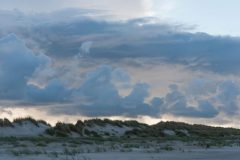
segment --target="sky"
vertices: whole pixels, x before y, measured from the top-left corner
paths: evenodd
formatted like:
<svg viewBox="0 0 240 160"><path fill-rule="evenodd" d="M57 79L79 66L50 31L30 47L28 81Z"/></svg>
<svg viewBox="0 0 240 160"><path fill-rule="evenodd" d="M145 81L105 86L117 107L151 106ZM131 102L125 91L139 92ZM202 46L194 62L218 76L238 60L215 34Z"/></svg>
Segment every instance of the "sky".
<svg viewBox="0 0 240 160"><path fill-rule="evenodd" d="M240 30L240 23L237 19L239 2L235 0L204 0L197 2L193 0L110 0L91 0L87 1L81 0L8 0L10 1L0 0L0 19L1 23L0 30L0 117L6 117L10 119L18 117L31 116L38 119L43 119L53 124L58 121L74 122L78 119L101 118L121 119L125 120L134 119L151 124L161 121L181 121L191 123L197 123L220 126L239 127L240 123L240 54Z"/></svg>

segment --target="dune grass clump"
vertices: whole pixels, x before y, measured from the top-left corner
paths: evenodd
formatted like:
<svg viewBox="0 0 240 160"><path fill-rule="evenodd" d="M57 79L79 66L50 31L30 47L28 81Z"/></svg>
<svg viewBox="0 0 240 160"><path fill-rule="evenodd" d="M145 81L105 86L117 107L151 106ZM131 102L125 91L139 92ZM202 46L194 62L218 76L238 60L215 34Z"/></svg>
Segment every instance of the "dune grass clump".
<svg viewBox="0 0 240 160"><path fill-rule="evenodd" d="M82 134L82 130L77 127L76 125L72 124L68 124L60 122L58 122L55 126L46 130L45 133L52 136L62 137L66 137L70 135L72 132L79 133L80 135Z"/></svg>
<svg viewBox="0 0 240 160"><path fill-rule="evenodd" d="M2 119L0 119L0 127L13 127L13 124L6 118Z"/></svg>
<svg viewBox="0 0 240 160"><path fill-rule="evenodd" d="M168 144L162 147L161 148L161 149L167 151L171 151L175 149L170 145Z"/></svg>
<svg viewBox="0 0 240 160"><path fill-rule="evenodd" d="M49 126L51 125L46 122L47 121L41 120L36 120L31 117L25 117L23 118L17 118L13 120L13 123L16 123L22 125L23 123L28 121L29 122L30 122L36 126L39 127L39 123Z"/></svg>

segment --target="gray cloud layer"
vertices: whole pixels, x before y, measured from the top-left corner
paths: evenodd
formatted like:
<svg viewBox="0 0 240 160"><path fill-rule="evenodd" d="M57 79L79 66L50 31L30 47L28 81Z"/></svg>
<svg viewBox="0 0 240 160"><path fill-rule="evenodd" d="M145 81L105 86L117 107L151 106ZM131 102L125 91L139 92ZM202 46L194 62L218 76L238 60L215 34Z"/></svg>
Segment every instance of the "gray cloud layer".
<svg viewBox="0 0 240 160"><path fill-rule="evenodd" d="M92 63L97 62L101 63L103 59L111 64L126 59L151 59L147 62L152 63L158 59L170 64L181 64L192 70L211 71L220 74L239 74L239 63L240 39L235 37L227 37L213 36L203 33L188 33L183 26L149 23L158 21L152 18L138 19L122 22L110 22L90 19L86 17L78 19L64 20L52 21L51 16L47 18L41 18L42 15L34 15L37 20L44 20L36 24L32 23L31 16L23 15L23 21L14 22L17 14L6 13L13 19L3 24L8 24L0 31L2 35L11 31L16 33L0 38L0 100L7 100L18 101L35 106L40 104L44 106L50 104L56 107L49 108L51 113L80 114L91 116L103 116L122 115L133 117L143 115L158 117L164 114L171 114L179 116L211 118L222 112L228 115L233 115L239 113L238 98L240 94L239 86L236 82L219 80L215 83L208 83L200 80L189 85L189 90L183 91L176 85L169 86L171 90L164 96L150 98L149 89L152 85L142 82L131 82L131 75L122 68L117 68L110 65L98 65ZM92 68L83 75L75 74L81 66L93 64ZM64 77L66 76L75 79L76 85L70 85ZM120 95L121 87L131 91L125 96ZM65 70L58 66L61 63L73 65ZM195 101L194 105L189 102L190 95ZM63 102L66 107L57 107ZM157 72L155 76L164 76ZM57 12L57 16L62 15ZM40 52L45 54L37 54Z"/></svg>
<svg viewBox="0 0 240 160"><path fill-rule="evenodd" d="M240 41L238 37L219 36L214 36L203 33L189 33L187 29L182 25L169 25L159 23L157 19L151 18L134 19L124 22L112 22L100 20L95 20L84 16L88 11L81 12L77 10L68 10L62 13L60 11L56 12L44 16L39 15L35 15L34 18L27 15L23 15L23 21L16 22L17 14L10 13L6 14L14 21L10 22L11 30L26 40L27 45L33 49L38 49L53 58L69 58L82 52L92 50L86 56L95 59L100 59L117 60L127 58L161 58L170 63L187 65L190 69L203 70L209 70L217 73L226 74L239 74L239 62L238 64L240 45ZM73 16L75 15L83 15L75 19L58 16L66 12ZM32 23L37 21L39 23Z"/></svg>
<svg viewBox="0 0 240 160"><path fill-rule="evenodd" d="M70 88L64 85L58 77L51 78L44 87L29 83L31 77L41 66L49 64L49 57L41 55L36 55L27 48L26 48L24 43L13 34L1 39L0 42L1 57L0 62L1 67L0 70L1 75L0 84L1 100L16 100L33 105L43 105L52 104L57 105L63 102L67 104L65 108L49 108L52 113L81 114L88 116L102 116L123 115L133 117L141 115L146 115L154 117L158 117L166 113L180 116L209 118L214 117L220 112L224 112L227 114L235 114L239 109L237 102L237 98L240 94L239 87L236 83L229 81L222 82L217 85L215 91L215 96L210 99L197 99L197 105L195 106L188 105L186 95L179 90L177 85L170 85L170 92L163 97L154 97L149 104L146 100L149 96L149 84L143 83L130 84L131 82L131 77L127 72L120 68L115 69L108 65L103 65L92 71L88 72L80 86L76 88ZM123 84L131 90L127 96L121 96L119 93L119 89L117 86L118 83ZM219 102L222 105L217 105L212 102L212 98Z"/></svg>

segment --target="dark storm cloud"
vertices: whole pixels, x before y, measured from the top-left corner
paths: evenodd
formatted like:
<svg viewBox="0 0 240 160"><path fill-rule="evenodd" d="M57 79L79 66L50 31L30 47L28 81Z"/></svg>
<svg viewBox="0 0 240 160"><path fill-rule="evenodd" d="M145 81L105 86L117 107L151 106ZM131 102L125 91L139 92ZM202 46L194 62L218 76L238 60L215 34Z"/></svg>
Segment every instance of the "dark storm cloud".
<svg viewBox="0 0 240 160"><path fill-rule="evenodd" d="M99 21L88 19L84 19L63 23L55 23L40 25L38 25L27 30L16 30L16 32L29 41L33 42L39 48L45 52L48 56L56 58L69 58L79 53L82 49L83 44L89 43L91 48L91 52L87 54L87 57L97 59L102 58L110 60L117 60L127 58L160 58L169 63L174 63L186 65L191 69L209 70L214 72L228 74L235 73L239 73L239 63L238 63L240 47L240 40L238 37L218 36L214 36L203 33L191 33L182 30L185 30L183 26L159 24L148 24L149 19L140 19L124 22L113 22Z"/></svg>
<svg viewBox="0 0 240 160"><path fill-rule="evenodd" d="M228 74L239 73L239 64L238 59L240 59L239 50L240 52L240 40L238 37L220 36L214 36L204 33L192 33L188 32L188 28L183 25L168 24L160 23L158 19L150 18L134 19L123 22L115 21L107 21L88 17L86 14L101 11L95 11L76 9L68 9L54 12L30 15L22 13L18 11L0 11L0 18L3 22L0 33L13 32L25 39L27 46L33 49L42 51L49 56L57 59L62 58L62 59L69 58L80 53L84 49L92 50L86 55L90 58L97 59L101 58L108 59L109 61L127 58L160 58L169 63L174 63L186 65L191 69L215 71L213 72Z"/></svg>

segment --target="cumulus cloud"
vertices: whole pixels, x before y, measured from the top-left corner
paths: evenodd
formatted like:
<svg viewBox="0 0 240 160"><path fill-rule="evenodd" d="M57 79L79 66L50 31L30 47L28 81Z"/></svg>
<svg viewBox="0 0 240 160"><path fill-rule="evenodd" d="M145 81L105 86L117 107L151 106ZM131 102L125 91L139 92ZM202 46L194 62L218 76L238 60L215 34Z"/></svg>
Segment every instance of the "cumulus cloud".
<svg viewBox="0 0 240 160"><path fill-rule="evenodd" d="M38 103L36 104L42 103L40 104L49 103L58 103L67 102L70 100L71 94L71 90L69 90L58 80L51 80L44 88L40 88L36 86L32 85L29 85L27 88L26 94L27 100L26 98L27 102L29 102L34 104Z"/></svg>
<svg viewBox="0 0 240 160"><path fill-rule="evenodd" d="M102 66L94 71L90 72L83 84L75 93L75 98L78 98L78 102L80 102L73 107L74 113L77 111L81 114L89 116L104 116L123 115L133 117L141 115L145 115L153 117L159 117L165 114L171 114L176 116L202 118L212 118L217 116L221 112L228 113L222 110L220 106L214 103L211 98L207 99L196 98L196 105L190 105L186 97L189 96L180 91L177 85L169 85L170 92L163 97L155 97L149 102L144 102L149 96L149 85L145 83L136 83L132 88L130 93L126 96L120 96L117 89L112 80L112 76L113 70L110 66ZM225 89L218 93L225 94L224 92L230 92ZM231 106L226 106L226 110L232 110ZM220 98L216 91L215 98ZM229 99L224 103L231 103ZM73 113L68 109L70 115Z"/></svg>
<svg viewBox="0 0 240 160"><path fill-rule="evenodd" d="M49 67L48 69L53 70L49 66L50 62L49 57L41 54L37 55L35 54L25 46L24 42L19 39L15 34L11 34L7 36L0 39L0 100L15 100L31 102L37 103L54 102L61 102L67 100L70 94L61 83L57 80L47 80L44 78L49 76L46 68ZM33 77L39 77L38 81L45 80L45 83L43 87L39 86L40 84L35 81L34 83Z"/></svg>
<svg viewBox="0 0 240 160"><path fill-rule="evenodd" d="M19 40L15 34L11 34L7 36L0 39L0 94L0 98L3 99L20 99L23 97L26 90L27 83L36 69L47 63L47 58L43 55L35 55L27 48L26 47L23 41Z"/></svg>
<svg viewBox="0 0 240 160"><path fill-rule="evenodd" d="M5 99L10 100L17 100L34 106L40 104L44 105L51 104L55 104L57 105L63 102L77 106L65 109L75 113L79 113L91 116L114 115L126 115L130 116L145 115L150 115L152 114L150 106L144 102L145 98L148 97L148 84L136 83L131 92L126 98L119 95L119 84L123 84L131 89L129 74L124 69L118 68L113 68L108 65L103 65L91 72L87 73L84 82L78 87L72 88L65 85L56 75L52 77L53 72L58 71L52 68L51 58L40 54L38 55L35 54L25 46L24 42L20 40L16 35L12 34L5 37L0 40L0 48L1 52L0 56L1 74L0 87L1 95L0 99L3 100Z"/></svg>
<svg viewBox="0 0 240 160"><path fill-rule="evenodd" d="M215 79L215 81L207 79L202 78L198 79L195 79L188 84L185 85L187 85L186 92L188 96L196 100L199 100L208 99L213 102L220 112L223 112L228 115L234 115L238 114L240 108L239 106L239 102L240 88L239 83L231 80L219 80Z"/></svg>
<svg viewBox="0 0 240 160"><path fill-rule="evenodd" d="M50 80L55 78L55 77L57 73L55 72L57 72L53 66L52 61L49 57L46 56L46 60L47 62L43 65L42 65L35 69L35 70L30 78L29 77L28 84L31 84L37 86L41 88L45 87Z"/></svg>
<svg viewBox="0 0 240 160"><path fill-rule="evenodd" d="M96 70L92 72L88 73L86 79L78 90L77 95L77 97L84 98L88 103L95 102L93 103L98 104L101 106L102 104L115 105L115 102L119 101L118 91L115 87L113 83L111 81L112 73L112 68L109 66L102 66ZM108 97L112 96L111 97L111 98Z"/></svg>
<svg viewBox="0 0 240 160"><path fill-rule="evenodd" d="M235 84L231 87L226 84L228 82L219 82L216 87L215 92L210 89L214 96L202 98L199 94L196 94L196 105L190 105L187 98L188 94L180 91L177 85L169 85L170 92L163 97L153 97L150 102L144 102L149 96L149 85L145 83L137 83L131 88L131 92L125 96L120 96L118 88L116 87L114 79L116 79L115 70L111 66L103 65L87 74L83 84L78 89L74 90L74 104L67 108L60 110L55 109L52 113L57 113L62 112L70 114L74 114L77 112L84 115L91 116L107 116L122 115L132 117L143 115L154 117L159 117L165 114L171 114L176 116L202 118L214 118L221 112L228 114L237 111L236 105L237 107L236 99L239 93L235 92L234 97L231 92L233 88L236 91L237 85ZM125 82L129 77L124 78L120 74L118 80ZM213 102L213 98L215 100L221 101L222 106ZM221 96L228 97L223 99ZM225 88L221 86L229 86ZM230 96L226 94L231 94ZM221 107L224 106L224 109ZM230 105L234 104L234 106Z"/></svg>
<svg viewBox="0 0 240 160"><path fill-rule="evenodd" d="M130 79L127 73L123 73L123 70L120 69L114 69L107 65L103 65L88 74L83 84L74 93L74 97L75 101L77 100L78 104L75 105L74 112L79 111L79 113L89 116L104 116L123 115L133 117L131 116L145 115L154 116L158 116L159 112L154 112L153 109L158 110L159 106L157 105L152 106L144 102L148 95L148 85L143 83L136 83L132 89L131 93L125 97L119 95L118 89L115 83L115 80L120 81L124 83ZM117 75L116 72L118 72L121 70L121 74Z"/></svg>
<svg viewBox="0 0 240 160"><path fill-rule="evenodd" d="M206 78L194 78L194 79L190 81L190 82L186 84L186 88L185 89L187 93L189 96L201 98L202 97L208 97L212 94L216 93L217 91L218 84L218 80L213 80Z"/></svg>
<svg viewBox="0 0 240 160"><path fill-rule="evenodd" d="M64 82L56 72L60 70L53 67L52 58L41 54L34 53L26 47L25 43L18 38L15 34L12 34L0 39L0 67L0 100L19 100L25 103L28 103L34 106L39 104L43 105L54 104L55 107L49 108L51 113L80 114L87 116L114 116L119 115L131 117L136 117L142 115L146 115L152 117L159 117L165 114L169 114L186 117L194 117L211 118L215 117L221 112L231 115L236 113L240 110L238 106L239 86L237 83L230 81L220 81L216 84L203 79L197 80L191 83L188 91L184 92L176 85L169 86L170 92L162 97L156 97L150 98L150 89L151 85L143 82L132 82L130 74L125 69L113 67L109 65L101 65L96 68L86 72L81 83L75 87L71 86ZM196 103L191 106L187 97L189 93L194 94ZM119 95L120 88L128 88L131 92L126 95ZM212 97L203 97L199 95L212 94ZM63 102L68 105L59 108ZM38 83L37 79L41 80ZM44 82L42 85L40 82Z"/></svg>
<svg viewBox="0 0 240 160"><path fill-rule="evenodd" d="M220 101L220 108L226 113L230 115L234 115L238 113L239 109L238 96L239 98L240 93L240 89L239 85L232 81L223 81L225 82L220 83L218 87L218 91L217 100Z"/></svg>
<svg viewBox="0 0 240 160"><path fill-rule="evenodd" d="M137 83L133 88L133 89L129 95L124 98L125 102L128 106L126 106L132 108L136 108L136 105L140 105L137 103L143 103L146 97L147 98L149 95L149 85L145 83Z"/></svg>
<svg viewBox="0 0 240 160"><path fill-rule="evenodd" d="M165 113L168 113L176 115L191 117L198 117L211 118L216 116L219 112L215 106L212 103L207 100L201 100L197 102L197 106L189 106L185 95L179 91L178 87L176 85L172 85L170 86L171 92L166 95L165 100L164 109Z"/></svg>

